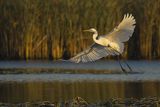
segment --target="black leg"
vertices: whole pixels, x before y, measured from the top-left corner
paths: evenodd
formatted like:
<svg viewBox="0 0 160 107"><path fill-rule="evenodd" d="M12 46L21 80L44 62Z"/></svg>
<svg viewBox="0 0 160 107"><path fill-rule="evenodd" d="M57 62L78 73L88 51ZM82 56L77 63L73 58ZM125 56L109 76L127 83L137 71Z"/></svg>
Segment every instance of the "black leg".
<svg viewBox="0 0 160 107"><path fill-rule="evenodd" d="M114 49L115 48L110 47L111 49L114 53L116 56L116 52L117 54L118 52L121 57L121 53ZM119 59L119 55L118 57L118 61L121 67L122 71L126 73L127 71L123 68ZM130 71L133 71L129 65L125 60L122 61L126 64Z"/></svg>
<svg viewBox="0 0 160 107"><path fill-rule="evenodd" d="M120 61L119 56L117 56L117 59L122 70L126 75L127 73L127 72L123 67Z"/></svg>
<svg viewBox="0 0 160 107"><path fill-rule="evenodd" d="M125 60L123 60L125 64L126 64L130 71L133 71L131 67L129 65Z"/></svg>
<svg viewBox="0 0 160 107"><path fill-rule="evenodd" d="M130 71L133 71L131 67L129 65L125 59L124 61L124 57L122 61L127 65L127 66ZM122 57L121 54L120 56Z"/></svg>
<svg viewBox="0 0 160 107"><path fill-rule="evenodd" d="M117 59L121 68L122 71L126 74L127 74L127 72L123 67L120 61L119 56L117 56ZM120 54L118 55L121 55L119 52L114 49L115 48L110 47L111 50L113 51L111 52L112 51L108 50L109 51L112 53L113 52L114 55L116 56L117 55L116 52Z"/></svg>

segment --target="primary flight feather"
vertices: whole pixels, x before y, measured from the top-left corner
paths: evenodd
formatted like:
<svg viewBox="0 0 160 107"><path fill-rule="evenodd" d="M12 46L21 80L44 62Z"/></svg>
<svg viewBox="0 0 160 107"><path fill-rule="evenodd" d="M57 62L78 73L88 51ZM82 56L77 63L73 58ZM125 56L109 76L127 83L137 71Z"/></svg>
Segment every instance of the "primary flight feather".
<svg viewBox="0 0 160 107"><path fill-rule="evenodd" d="M106 35L98 35L98 31L97 33L96 29L92 28L88 30L86 30L84 31L93 32L93 39L95 43L90 46L89 48L75 56L69 60L76 63L83 62L87 62L94 61L107 56L110 55L118 55L123 53L124 49L124 42L128 41L129 39L132 35L134 31L136 22L132 14L126 14L120 24L116 27L115 27L113 31Z"/></svg>

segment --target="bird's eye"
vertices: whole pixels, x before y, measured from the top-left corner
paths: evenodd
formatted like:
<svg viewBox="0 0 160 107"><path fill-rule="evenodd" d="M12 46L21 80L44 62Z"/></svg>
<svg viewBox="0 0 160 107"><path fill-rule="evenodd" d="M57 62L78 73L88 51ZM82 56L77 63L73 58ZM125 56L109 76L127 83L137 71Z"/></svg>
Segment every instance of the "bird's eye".
<svg viewBox="0 0 160 107"><path fill-rule="evenodd" d="M97 36L96 39L97 41L99 38L99 36Z"/></svg>

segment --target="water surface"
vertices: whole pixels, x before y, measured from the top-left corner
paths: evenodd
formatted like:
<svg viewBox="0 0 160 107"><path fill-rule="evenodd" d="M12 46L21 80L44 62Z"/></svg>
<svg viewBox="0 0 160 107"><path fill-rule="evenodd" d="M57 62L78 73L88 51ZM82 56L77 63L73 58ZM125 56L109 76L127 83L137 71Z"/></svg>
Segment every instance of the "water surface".
<svg viewBox="0 0 160 107"><path fill-rule="evenodd" d="M44 101L46 100L54 102L55 101L61 101L70 100L77 96L81 97L90 102L103 101L110 98L129 98L134 97L132 98L154 97L160 97L160 62L156 61L148 62L150 61L130 61L128 62L134 71L132 73L124 74L121 70L117 62L113 61L107 62L102 62L104 61L99 62L83 64L76 64L65 62L50 62L28 61L30 62L19 61L15 62L15 61L9 62L11 61L0 61L0 94L1 92L0 98L0 102L14 102L12 103L21 102L25 102L30 101L28 102Z"/></svg>

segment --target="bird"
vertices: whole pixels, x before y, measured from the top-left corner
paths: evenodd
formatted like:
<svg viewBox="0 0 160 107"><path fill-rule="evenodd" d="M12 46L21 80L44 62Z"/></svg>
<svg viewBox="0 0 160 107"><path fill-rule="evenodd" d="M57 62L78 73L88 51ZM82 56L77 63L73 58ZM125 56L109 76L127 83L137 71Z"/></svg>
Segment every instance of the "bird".
<svg viewBox="0 0 160 107"><path fill-rule="evenodd" d="M94 43L88 48L85 50L81 52L75 56L69 59L69 61L76 63L78 63L83 62L81 63L92 62L98 60L102 58L110 55L113 56L117 56L121 55L124 51L124 43L128 41L132 36L136 25L136 21L133 15L128 13L126 14L125 14L122 20L119 24L119 25L115 27L112 31L107 34L103 35L99 35L97 30L95 28L91 28L87 30L84 30L85 32L89 32L93 33L93 39ZM126 72L126 71L122 66L121 64L120 64L122 71ZM132 70L130 66L127 63L128 68L131 70Z"/></svg>

